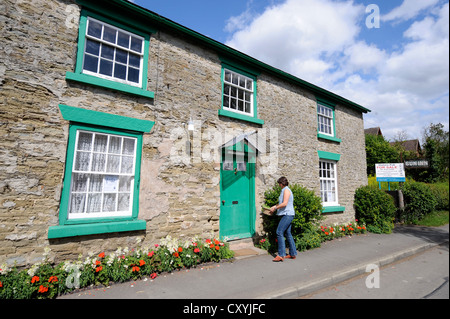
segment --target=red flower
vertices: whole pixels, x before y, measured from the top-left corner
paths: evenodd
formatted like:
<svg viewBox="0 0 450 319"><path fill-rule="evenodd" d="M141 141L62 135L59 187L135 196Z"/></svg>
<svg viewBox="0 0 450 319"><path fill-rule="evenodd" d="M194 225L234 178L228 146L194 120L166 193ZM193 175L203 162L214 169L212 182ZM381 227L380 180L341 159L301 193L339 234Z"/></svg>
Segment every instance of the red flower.
<svg viewBox="0 0 450 319"><path fill-rule="evenodd" d="M206 239L206 243L211 243L211 240L210 239Z"/></svg>
<svg viewBox="0 0 450 319"><path fill-rule="evenodd" d="M325 231L325 235L328 235L330 233L326 232Z"/></svg>
<svg viewBox="0 0 450 319"><path fill-rule="evenodd" d="M3 286L2 282L0 280L0 288L4 287Z"/></svg>
<svg viewBox="0 0 450 319"><path fill-rule="evenodd" d="M199 253L200 251L200 249L199 248L195 248L194 251L194 253Z"/></svg>
<svg viewBox="0 0 450 319"><path fill-rule="evenodd" d="M154 255L154 251L152 251L148 253L148 257L152 257Z"/></svg>
<svg viewBox="0 0 450 319"><path fill-rule="evenodd" d="M49 283L58 282L58 280L57 276L51 276L48 281Z"/></svg>
<svg viewBox="0 0 450 319"><path fill-rule="evenodd" d="M145 265L145 261L144 260L140 260L139 263L140 267L141 266Z"/></svg>
<svg viewBox="0 0 450 319"><path fill-rule="evenodd" d="M180 246L178 249L178 252L182 252L183 250L182 246L181 248Z"/></svg>
<svg viewBox="0 0 450 319"><path fill-rule="evenodd" d="M178 252L174 252L176 253L173 253L174 258L175 257L179 257L179 256Z"/></svg>
<svg viewBox="0 0 450 319"><path fill-rule="evenodd" d="M48 287L44 287L43 285L40 285L38 292L40 293L44 293L48 291Z"/></svg>
<svg viewBox="0 0 450 319"><path fill-rule="evenodd" d="M157 273L152 273L150 276L151 279L153 279L157 277Z"/></svg>
<svg viewBox="0 0 450 319"><path fill-rule="evenodd" d="M105 253L103 252L99 254L98 257L100 258L104 258L105 257Z"/></svg>
<svg viewBox="0 0 450 319"><path fill-rule="evenodd" d="M139 272L140 268L137 266L133 266L132 268L132 272Z"/></svg>
<svg viewBox="0 0 450 319"><path fill-rule="evenodd" d="M215 249L218 250L221 248L219 246L215 246Z"/></svg>
<svg viewBox="0 0 450 319"><path fill-rule="evenodd" d="M100 265L101 263L101 261L97 260L96 259L95 265Z"/></svg>
<svg viewBox="0 0 450 319"><path fill-rule="evenodd" d="M32 277L31 283L39 282L39 280L40 280L38 276L33 276L35 277Z"/></svg>
<svg viewBox="0 0 450 319"><path fill-rule="evenodd" d="M210 244L210 247L211 249L214 248L214 244Z"/></svg>
<svg viewBox="0 0 450 319"><path fill-rule="evenodd" d="M102 270L102 266L98 266L95 270L96 272L100 272Z"/></svg>

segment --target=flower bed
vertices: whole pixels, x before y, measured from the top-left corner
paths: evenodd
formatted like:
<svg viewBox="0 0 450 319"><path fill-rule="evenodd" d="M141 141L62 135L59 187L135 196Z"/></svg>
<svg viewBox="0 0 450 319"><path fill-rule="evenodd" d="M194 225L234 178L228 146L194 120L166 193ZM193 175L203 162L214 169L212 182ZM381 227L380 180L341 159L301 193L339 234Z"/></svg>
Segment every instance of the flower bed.
<svg viewBox="0 0 450 319"><path fill-rule="evenodd" d="M305 230L300 236L294 238L297 250L302 251L320 247L323 242L346 236L350 236L367 232L365 224L358 224L358 220L354 221L346 224L329 226L320 226L317 228ZM277 242L276 238L264 238L259 241L259 247L268 251L269 252L273 252L277 251Z"/></svg>
<svg viewBox="0 0 450 319"><path fill-rule="evenodd" d="M183 243L169 236L151 248L123 249L119 247L115 252L108 254L101 252L97 254L91 254L83 260L81 256L76 262L67 261L54 266L50 264L47 257L50 250L46 250L42 263L35 264L30 269L20 270L13 268L9 268L4 265L0 265L0 299L39 299L54 298L62 294L70 292L78 288L88 287L92 285L107 285L113 282L121 282L148 277L155 279L160 273L167 272L183 268L191 268L206 262L216 262L233 257L233 253L229 248L228 244L215 239L201 240L197 238Z"/></svg>

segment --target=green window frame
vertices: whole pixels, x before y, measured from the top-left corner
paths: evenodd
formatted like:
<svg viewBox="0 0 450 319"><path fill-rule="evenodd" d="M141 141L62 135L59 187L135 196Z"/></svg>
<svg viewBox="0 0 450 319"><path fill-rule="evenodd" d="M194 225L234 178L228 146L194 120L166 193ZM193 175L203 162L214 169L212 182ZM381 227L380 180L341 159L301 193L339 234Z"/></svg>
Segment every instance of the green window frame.
<svg viewBox="0 0 450 319"><path fill-rule="evenodd" d="M258 118L257 107L257 77L259 73L244 66L236 64L227 59L221 57L222 64L221 77L221 85L222 89L221 96L221 106L218 112L218 115L245 121L261 125L264 124L264 120ZM225 104L231 103L228 99L228 93L224 92L226 88L234 85L226 80L226 74L230 73L236 75L242 80L246 79L252 81L252 87L248 90L244 88L240 91L243 96L247 93L251 92L250 103L251 103L249 112L234 110L226 105ZM236 96L237 104L240 100L244 105L248 98ZM239 89L239 85L237 82L234 87L238 91Z"/></svg>
<svg viewBox="0 0 450 319"><path fill-rule="evenodd" d="M65 167L64 180L59 213L59 226L49 226L48 235L48 239L117 232L142 230L146 230L146 221L138 219L139 207L139 191L143 133L150 131L154 124L154 122L83 109L60 104L59 107L64 119L70 121L68 142ZM134 171L131 195L131 212L126 214L122 214L98 217L70 218L69 213L69 208L73 182L74 170L74 165L77 142L77 136L81 132L91 133L106 136L122 137L124 139L135 140L134 167ZM115 175L106 173L103 175Z"/></svg>
<svg viewBox="0 0 450 319"><path fill-rule="evenodd" d="M154 98L154 92L147 91L147 84L150 34L155 31L151 29L144 31L131 27L129 24L133 25L129 18L115 15L115 18L121 22L103 16L83 8L81 11L78 35L78 43L76 63L74 72L66 72L66 79L69 80L83 83L139 96L150 98ZM139 84L128 84L123 81L116 80L112 77L108 78L90 73L83 72L83 67L87 38L86 34L88 23L90 19L103 23L128 34L143 38L143 43L142 60L140 64L140 75Z"/></svg>
<svg viewBox="0 0 450 319"><path fill-rule="evenodd" d="M317 117L318 121L317 132L317 137L323 139L339 143L343 140L337 138L336 130L335 104L321 98L316 97L317 103ZM321 114L323 110L329 114L326 116ZM327 124L322 121L328 121Z"/></svg>
<svg viewBox="0 0 450 319"><path fill-rule="evenodd" d="M338 185L337 166L341 156L340 154L330 152L322 151L317 151L319 159L319 183L321 184L320 189L322 199L322 194L324 183L328 183L334 180L335 186L334 196L336 196L336 200L334 204L329 204L322 202L323 208L321 213L331 213L344 212L346 207L338 205L337 204L339 200L338 193ZM325 176L331 169L334 176Z"/></svg>

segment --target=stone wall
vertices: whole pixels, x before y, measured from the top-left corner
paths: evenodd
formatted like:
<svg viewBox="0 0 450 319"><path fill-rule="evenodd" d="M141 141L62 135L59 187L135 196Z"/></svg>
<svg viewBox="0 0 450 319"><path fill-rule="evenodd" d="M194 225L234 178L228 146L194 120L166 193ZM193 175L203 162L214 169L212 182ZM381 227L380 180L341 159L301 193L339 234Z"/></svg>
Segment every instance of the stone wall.
<svg viewBox="0 0 450 319"><path fill-rule="evenodd" d="M220 210L220 163L201 156L209 149L214 136L208 133L219 131L230 138L242 132L248 132L261 126L218 116L221 100L221 61L216 53L198 44L161 30L151 36L148 69L148 90L155 92L155 99L143 98L65 80L65 73L75 69L78 28L80 8L73 1L51 0L3 0L0 4L1 37L0 46L0 223L0 262L22 266L39 261L46 246L51 246L51 257L57 262L94 252L115 250L119 246L135 247L138 238L142 245L150 245L169 235L182 238L213 234L218 237ZM69 123L63 120L58 108L60 104L153 121L155 125L150 133L144 134L141 171L139 218L147 221L147 231L85 236L51 240L47 239L48 227L58 225L59 208L65 165ZM257 158L256 198L257 216L266 189L273 186L278 176L285 175L293 183L299 183L319 193L317 150L341 153L341 158L338 167L340 204L346 206L346 213L329 216L330 221L346 221L353 218L353 193L356 188L366 183L363 121L361 113L338 105L336 109L336 130L343 143L329 143L317 139L317 124L316 103L313 95L294 85L263 73L258 78L258 115L265 120L264 129L278 129L278 168L269 172L262 170L262 158ZM186 151L183 147L186 124L191 117L196 122L191 157L174 158L174 150ZM262 231L258 220L257 231Z"/></svg>

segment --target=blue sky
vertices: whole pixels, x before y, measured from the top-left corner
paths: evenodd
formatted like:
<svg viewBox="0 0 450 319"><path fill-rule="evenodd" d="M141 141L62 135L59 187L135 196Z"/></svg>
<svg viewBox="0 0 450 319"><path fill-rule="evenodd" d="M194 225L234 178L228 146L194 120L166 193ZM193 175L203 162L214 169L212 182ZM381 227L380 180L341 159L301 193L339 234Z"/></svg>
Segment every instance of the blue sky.
<svg viewBox="0 0 450 319"><path fill-rule="evenodd" d="M379 126L387 139L393 140L400 137L409 139L422 138L423 129L431 123L442 123L445 129L449 131L449 0L234 0L223 1L211 0L134 0L133 2L141 6L269 64L362 105L373 111L364 116L365 128ZM379 9L379 28L375 23L376 10Z"/></svg>

